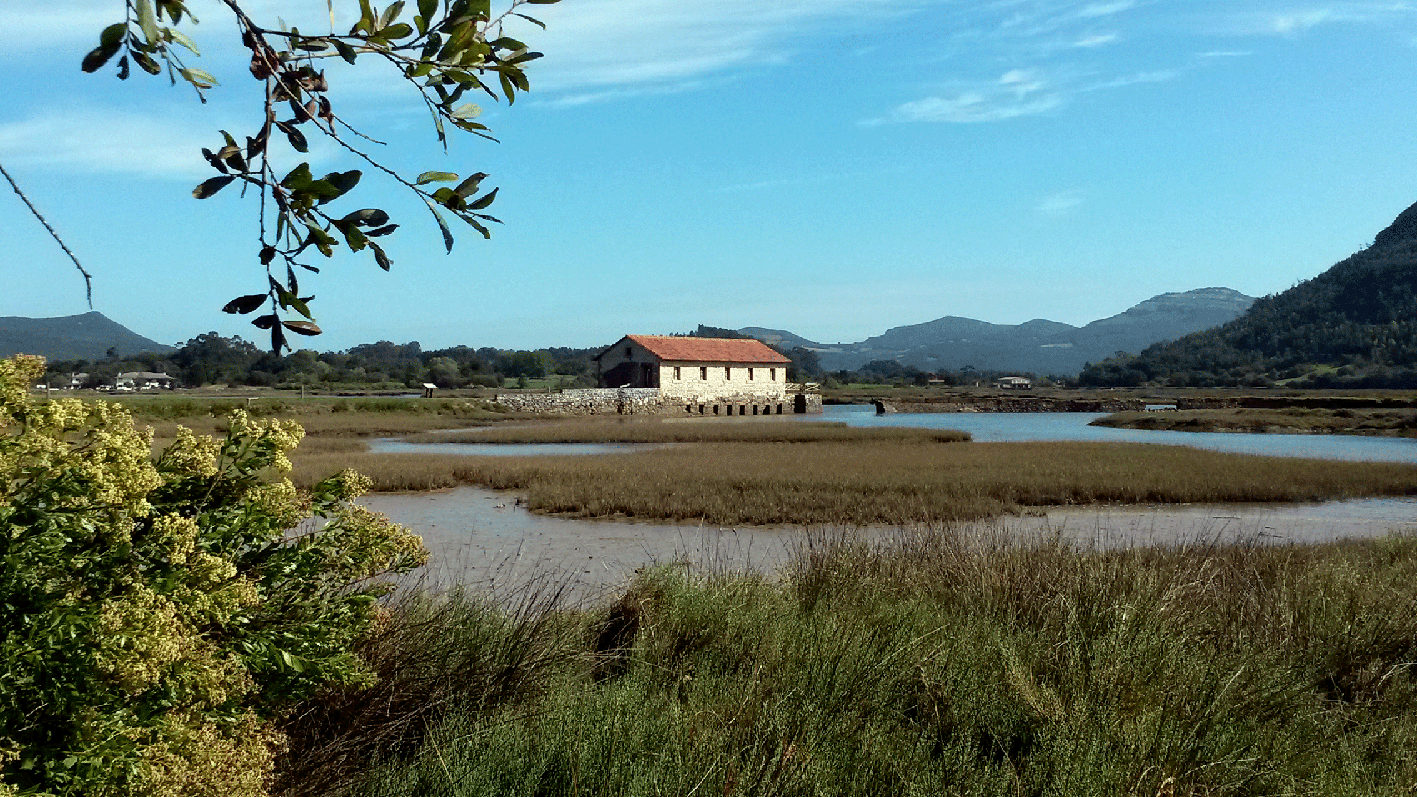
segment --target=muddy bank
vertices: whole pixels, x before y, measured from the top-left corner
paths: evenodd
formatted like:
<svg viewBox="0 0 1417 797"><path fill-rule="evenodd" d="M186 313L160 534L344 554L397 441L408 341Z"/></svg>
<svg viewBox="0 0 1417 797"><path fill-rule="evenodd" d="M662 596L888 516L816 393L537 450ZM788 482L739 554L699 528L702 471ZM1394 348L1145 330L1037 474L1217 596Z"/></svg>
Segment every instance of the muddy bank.
<svg viewBox="0 0 1417 797"><path fill-rule="evenodd" d="M530 514L511 494L465 487L435 493L371 495L361 502L420 533L433 558L420 576L440 584L462 584L504 596L526 588L563 589L570 600L593 601L616 591L642 566L676 563L699 569L754 570L771 574L809 545L847 536L880 543L922 531L918 528L886 529L723 527L578 520ZM1374 499L1309 505L1059 507L1031 517L1009 517L948 527L966 537L1032 541L1055 537L1083 546L1173 545L1196 541L1222 544L1246 541L1310 543L1345 538L1380 537L1392 531L1417 531L1417 499Z"/></svg>

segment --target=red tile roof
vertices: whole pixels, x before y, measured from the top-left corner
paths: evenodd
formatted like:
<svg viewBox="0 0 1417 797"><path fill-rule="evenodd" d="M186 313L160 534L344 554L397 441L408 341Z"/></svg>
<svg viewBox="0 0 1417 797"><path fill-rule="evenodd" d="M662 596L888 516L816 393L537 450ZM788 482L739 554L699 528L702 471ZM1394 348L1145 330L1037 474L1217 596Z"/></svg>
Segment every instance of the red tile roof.
<svg viewBox="0 0 1417 797"><path fill-rule="evenodd" d="M792 361L760 341L753 339L730 339L640 335L627 335L626 339L636 342L662 360L671 361L734 363L788 364Z"/></svg>

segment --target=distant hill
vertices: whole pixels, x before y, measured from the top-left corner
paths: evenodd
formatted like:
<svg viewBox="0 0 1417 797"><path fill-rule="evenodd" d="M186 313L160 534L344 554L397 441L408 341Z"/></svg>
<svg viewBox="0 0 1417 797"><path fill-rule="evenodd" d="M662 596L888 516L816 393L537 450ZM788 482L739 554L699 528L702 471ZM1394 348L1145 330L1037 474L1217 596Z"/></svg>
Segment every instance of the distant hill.
<svg viewBox="0 0 1417 797"><path fill-rule="evenodd" d="M1196 386L1270 383L1298 379L1311 386L1370 386L1417 387L1417 205L1411 206L1375 238L1372 246L1334 265L1329 270L1286 291L1257 300L1244 315L1221 326L1147 348L1138 357L1107 359L1081 375L1088 384L1121 385L1148 382Z"/></svg>
<svg viewBox="0 0 1417 797"><path fill-rule="evenodd" d="M145 352L160 352L171 351L172 347L144 338L98 312L89 312L81 315L52 318L0 317L0 356L9 356L19 353L42 355L50 360L103 359L112 347L120 357Z"/></svg>
<svg viewBox="0 0 1417 797"><path fill-rule="evenodd" d="M777 345L800 346L815 352L826 371L854 370L873 360L890 360L926 371L958 370L966 366L985 371L1011 371L1058 375L1076 375L1087 363L1101 360L1121 351L1136 352L1152 344L1230 321L1245 311L1255 299L1226 288L1206 288L1180 293L1159 294L1119 314L1080 327L1039 318L1017 325L995 324L968 318L948 316L925 323L894 328L859 343L831 345L816 343L786 331L751 326L738 331Z"/></svg>

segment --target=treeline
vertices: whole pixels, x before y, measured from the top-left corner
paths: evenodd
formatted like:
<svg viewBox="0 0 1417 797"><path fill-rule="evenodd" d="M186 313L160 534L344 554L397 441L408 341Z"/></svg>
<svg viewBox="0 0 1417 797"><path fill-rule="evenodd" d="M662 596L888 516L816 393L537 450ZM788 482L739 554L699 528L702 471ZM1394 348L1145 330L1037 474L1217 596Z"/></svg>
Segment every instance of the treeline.
<svg viewBox="0 0 1417 797"><path fill-rule="evenodd" d="M825 375L823 387L834 388L850 384L872 384L906 386L966 386L989 385L1006 376L1022 376L1033 380L1035 386L1070 386L1068 378L1054 376L1041 378L1032 372L1008 372L989 370L977 370L969 366L953 372L949 370L929 372L891 360L876 360L867 363L858 369L833 371Z"/></svg>
<svg viewBox="0 0 1417 797"><path fill-rule="evenodd" d="M1292 387L1417 388L1417 239L1398 239L1384 233L1376 245L1355 254L1320 275L1284 292L1257 300L1245 315L1225 325L1147 348L1138 355L1119 356L1086 367L1079 376L1080 383L1089 386L1135 386L1145 384L1176 387L1263 386L1282 381Z"/></svg>
<svg viewBox="0 0 1417 797"><path fill-rule="evenodd" d="M441 388L502 387L507 379L523 380L553 378L563 387L595 386L594 356L602 349L552 348L531 351L462 346L424 351L418 342L399 344L386 341L359 345L341 352L318 352L306 349L279 356L239 337L223 337L213 331L193 338L174 351L88 360L56 361L49 363L45 380L53 387L68 386L74 374L84 374L81 387L112 385L119 372L143 371L169 374L181 388L213 385L330 388L350 386L378 389L412 389L429 382Z"/></svg>

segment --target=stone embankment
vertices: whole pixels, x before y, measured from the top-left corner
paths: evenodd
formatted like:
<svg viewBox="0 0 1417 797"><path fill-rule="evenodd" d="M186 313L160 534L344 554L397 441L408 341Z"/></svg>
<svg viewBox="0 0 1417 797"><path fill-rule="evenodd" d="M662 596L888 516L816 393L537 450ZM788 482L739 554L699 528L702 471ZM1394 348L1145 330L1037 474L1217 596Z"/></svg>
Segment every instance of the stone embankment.
<svg viewBox="0 0 1417 797"><path fill-rule="evenodd" d="M1041 397L980 397L962 401L892 401L878 400L873 402L879 414L898 413L955 413L978 412L1001 413L1044 413L1067 412L1108 413L1145 410L1146 402L1140 399L1065 399Z"/></svg>
<svg viewBox="0 0 1417 797"><path fill-rule="evenodd" d="M555 415L610 415L735 416L817 413L822 412L822 399L820 393L791 394L780 400L746 394L719 398L703 402L663 396L658 388L606 388L602 389L576 389L550 393L513 393L496 395L495 402L513 411Z"/></svg>

